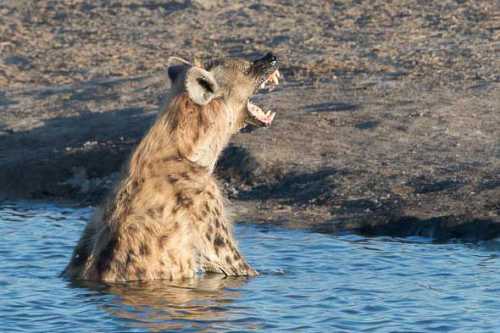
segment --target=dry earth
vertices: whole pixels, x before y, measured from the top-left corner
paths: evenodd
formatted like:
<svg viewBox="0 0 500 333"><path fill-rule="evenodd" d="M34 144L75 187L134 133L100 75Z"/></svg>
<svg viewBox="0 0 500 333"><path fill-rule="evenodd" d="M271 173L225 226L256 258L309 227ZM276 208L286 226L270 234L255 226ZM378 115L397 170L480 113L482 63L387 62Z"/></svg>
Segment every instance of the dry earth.
<svg viewBox="0 0 500 333"><path fill-rule="evenodd" d="M227 55L253 57L271 50L280 56L286 80L276 91L254 97L258 102L279 113L271 129L247 131L236 136L220 162L218 173L234 203L238 219L282 224L291 227L305 227L324 232L352 231L370 235L426 235L442 241L452 238L475 240L500 236L500 3L493 1L403 1L320 1L299 3L294 1L25 1L1 1L0 7L0 198L58 200L94 205L113 183L124 160L154 119L160 100L169 85L164 74L168 56L204 59Z"/></svg>

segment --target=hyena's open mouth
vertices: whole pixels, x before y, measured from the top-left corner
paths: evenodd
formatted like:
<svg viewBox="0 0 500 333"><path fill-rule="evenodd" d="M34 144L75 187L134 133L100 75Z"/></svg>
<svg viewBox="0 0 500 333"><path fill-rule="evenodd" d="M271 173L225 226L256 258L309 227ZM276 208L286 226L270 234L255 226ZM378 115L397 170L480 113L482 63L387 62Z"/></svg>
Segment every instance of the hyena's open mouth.
<svg viewBox="0 0 500 333"><path fill-rule="evenodd" d="M279 61L277 57L271 53L267 53L263 58L255 60L250 68L250 72L256 79L256 89L267 89L270 91L279 84L279 80L281 75L278 69L279 65ZM247 106L247 111L249 115L246 120L246 123L256 126L270 126L276 114L277 113L269 111L265 112L258 106L248 101Z"/></svg>

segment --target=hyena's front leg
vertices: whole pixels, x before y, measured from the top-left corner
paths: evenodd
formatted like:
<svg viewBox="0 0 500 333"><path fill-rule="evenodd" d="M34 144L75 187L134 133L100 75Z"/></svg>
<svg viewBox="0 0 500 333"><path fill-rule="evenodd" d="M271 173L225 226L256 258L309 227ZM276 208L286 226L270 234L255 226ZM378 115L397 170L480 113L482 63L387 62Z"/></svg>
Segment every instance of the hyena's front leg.
<svg viewBox="0 0 500 333"><path fill-rule="evenodd" d="M203 261L202 265L205 271L224 274L228 276L255 276L259 274L249 265L241 254L234 240L232 235L228 232L226 227L221 227L221 230L216 232L213 234L207 233L206 236L207 246L209 250L203 257Z"/></svg>
<svg viewBox="0 0 500 333"><path fill-rule="evenodd" d="M254 276L258 274L246 261L240 253L240 252L232 238L225 238L224 236L216 234L213 244L213 250L216 256L217 260L213 262L217 271L221 273L230 276Z"/></svg>

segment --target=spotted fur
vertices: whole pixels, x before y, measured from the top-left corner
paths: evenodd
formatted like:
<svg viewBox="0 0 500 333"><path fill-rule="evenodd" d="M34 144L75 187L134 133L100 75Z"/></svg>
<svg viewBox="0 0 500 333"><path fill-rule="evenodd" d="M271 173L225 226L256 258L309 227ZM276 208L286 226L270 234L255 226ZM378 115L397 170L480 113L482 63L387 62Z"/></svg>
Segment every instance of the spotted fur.
<svg viewBox="0 0 500 333"><path fill-rule="evenodd" d="M118 282L122 281L163 279L174 280L194 277L198 272L212 272L230 275L257 275L256 271L249 266L241 254L233 236L232 225L225 213L224 200L216 180L212 174L217 158L231 136L242 127L247 116L246 107L248 99L262 80L249 70L251 63L243 60L231 60L212 67L209 72L199 67L184 65L168 71L173 84L170 96L166 99L165 106L152 127L134 151L124 171L122 179L108 198L98 209L86 227L69 263L62 275L73 279Z"/></svg>

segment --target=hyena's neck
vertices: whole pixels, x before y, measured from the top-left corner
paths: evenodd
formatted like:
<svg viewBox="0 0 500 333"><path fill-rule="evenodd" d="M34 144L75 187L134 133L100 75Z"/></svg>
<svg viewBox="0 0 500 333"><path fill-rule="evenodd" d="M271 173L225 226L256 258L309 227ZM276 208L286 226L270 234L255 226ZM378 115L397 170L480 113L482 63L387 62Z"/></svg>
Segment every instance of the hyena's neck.
<svg viewBox="0 0 500 333"><path fill-rule="evenodd" d="M232 123L228 116L223 102L216 100L203 107L195 105L182 95L171 101L169 107L160 114L156 122L136 148L130 160L126 176L129 182L142 182L146 178L154 176L167 167L171 173L173 168L168 168L168 164L183 161L199 170L204 169L207 173L211 174L222 151L227 145L232 134Z"/></svg>

